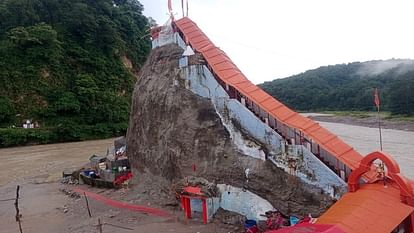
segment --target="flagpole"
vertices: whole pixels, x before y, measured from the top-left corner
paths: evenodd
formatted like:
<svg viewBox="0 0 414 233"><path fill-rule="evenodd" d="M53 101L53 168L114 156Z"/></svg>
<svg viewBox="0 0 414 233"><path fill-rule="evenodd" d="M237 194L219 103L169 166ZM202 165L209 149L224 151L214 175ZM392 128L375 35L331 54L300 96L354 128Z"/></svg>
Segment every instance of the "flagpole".
<svg viewBox="0 0 414 233"><path fill-rule="evenodd" d="M380 137L380 148L381 152L383 150L382 143L382 135L381 131L380 116L380 109L378 105L378 112L377 110L378 118L379 135ZM386 182L386 178L384 162L382 160L380 166L380 167L383 173L382 174L383 183L384 187L387 187Z"/></svg>
<svg viewBox="0 0 414 233"><path fill-rule="evenodd" d="M383 150L382 141L381 123L380 118L380 96L378 88L375 88L374 91L374 102L377 108L378 123L380 144L380 148L381 152ZM377 171L382 179L384 184L384 187L388 187L386 185L386 174L385 167L383 161L381 161L379 165L379 167L377 167Z"/></svg>
<svg viewBox="0 0 414 233"><path fill-rule="evenodd" d="M377 113L378 117L378 124L379 130L380 144L380 148L381 152L383 150L382 141L382 134L381 130L380 115L380 109L378 106L377 110L378 109Z"/></svg>
<svg viewBox="0 0 414 233"><path fill-rule="evenodd" d="M382 143L382 134L381 130L380 115L380 96L378 88L374 88L374 103L377 108L378 125L379 130L380 142L380 148L381 152L383 150Z"/></svg>
<svg viewBox="0 0 414 233"><path fill-rule="evenodd" d="M182 14L184 19L185 16L184 5L184 0L181 0Z"/></svg>

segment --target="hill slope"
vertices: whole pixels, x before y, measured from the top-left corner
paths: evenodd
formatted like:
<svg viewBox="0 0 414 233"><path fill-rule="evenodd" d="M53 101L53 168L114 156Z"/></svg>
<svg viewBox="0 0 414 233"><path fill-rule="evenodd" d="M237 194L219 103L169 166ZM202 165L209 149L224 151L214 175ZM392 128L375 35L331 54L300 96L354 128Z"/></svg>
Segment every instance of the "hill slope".
<svg viewBox="0 0 414 233"><path fill-rule="evenodd" d="M414 114L414 60L393 59L384 61L355 62L353 63L322 67L283 79L277 79L270 82L266 82L260 85L265 91L296 110L308 111L323 110L373 110L373 87L379 87L381 91L382 108L396 114Z"/></svg>
<svg viewBox="0 0 414 233"><path fill-rule="evenodd" d="M134 81L134 75L146 59L150 48L148 33L149 25L147 18L142 15L143 6L136 0L102 0L98 1L78 0L65 1L53 0L2 0L0 6L0 126L7 127L11 125L21 126L22 120L29 119L38 122L43 129L54 128L54 140L79 140L84 138L109 136L114 133L126 130ZM8 143L0 141L0 145Z"/></svg>

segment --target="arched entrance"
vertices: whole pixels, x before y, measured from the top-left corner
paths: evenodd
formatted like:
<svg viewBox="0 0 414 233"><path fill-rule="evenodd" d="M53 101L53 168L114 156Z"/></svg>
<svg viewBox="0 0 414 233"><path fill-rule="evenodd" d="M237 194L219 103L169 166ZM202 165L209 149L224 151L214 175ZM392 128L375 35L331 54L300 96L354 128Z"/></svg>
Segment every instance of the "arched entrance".
<svg viewBox="0 0 414 233"><path fill-rule="evenodd" d="M414 195L413 188L407 179L400 174L400 169L398 163L389 155L383 152L376 151L369 154L362 159L358 168L352 172L349 178L348 183L348 187L350 192L356 191L359 187L359 180L362 175L370 170L374 161L378 159L382 161L388 169L387 176L394 182L399 186L402 202L411 206L414 206Z"/></svg>
<svg viewBox="0 0 414 233"><path fill-rule="evenodd" d="M389 155L383 152L376 151L369 154L362 159L360 163L358 168L351 173L348 182L348 186L349 192L354 192L358 190L360 185L359 181L362 175L371 170L372 165L375 160L379 159L384 163L388 170L386 176L396 183L400 191L400 197L402 202L410 206L414 206L414 194L413 187L410 183L405 177L400 174L400 169L398 163ZM409 223L406 227L409 232L414 232L414 212L408 218Z"/></svg>

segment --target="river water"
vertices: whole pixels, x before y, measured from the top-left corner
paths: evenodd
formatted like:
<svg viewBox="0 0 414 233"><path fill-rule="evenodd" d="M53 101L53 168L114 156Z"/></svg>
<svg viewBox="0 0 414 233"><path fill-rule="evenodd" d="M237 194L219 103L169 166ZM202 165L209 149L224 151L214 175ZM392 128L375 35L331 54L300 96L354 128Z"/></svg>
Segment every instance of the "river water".
<svg viewBox="0 0 414 233"><path fill-rule="evenodd" d="M382 129L383 151L391 155L399 164L402 174L414 180L414 132L410 131L406 131L389 129ZM379 140L379 132L378 128L373 128L329 122L319 122L321 125L339 137L359 152L364 155L380 149Z"/></svg>

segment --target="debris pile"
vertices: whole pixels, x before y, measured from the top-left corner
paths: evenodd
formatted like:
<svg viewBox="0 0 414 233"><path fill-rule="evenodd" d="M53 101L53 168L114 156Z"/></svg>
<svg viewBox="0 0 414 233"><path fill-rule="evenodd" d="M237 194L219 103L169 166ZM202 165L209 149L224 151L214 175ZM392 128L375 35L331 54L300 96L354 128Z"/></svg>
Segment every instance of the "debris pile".
<svg viewBox="0 0 414 233"><path fill-rule="evenodd" d="M81 198L80 194L77 193L69 189L64 188L60 188L59 191L67 195L72 198L77 199Z"/></svg>
<svg viewBox="0 0 414 233"><path fill-rule="evenodd" d="M89 159L89 163L79 169L72 171L64 171L61 183L66 184L81 184L85 183L93 186L107 188L118 188L122 186L127 186L130 179L133 177L128 157L126 155L125 137L122 137L115 140L114 144L116 149L110 151L108 148L106 156L96 155L92 155Z"/></svg>
<svg viewBox="0 0 414 233"><path fill-rule="evenodd" d="M217 197L219 196L219 192L217 187L216 184L212 183L205 179L200 177L189 176L184 178L173 184L173 188L174 192L180 194L184 194L185 188L186 187L196 187L200 188L202 193L207 196L210 197Z"/></svg>
<svg viewBox="0 0 414 233"><path fill-rule="evenodd" d="M79 184L79 180L77 179L73 176L64 176L66 177L62 177L60 180L60 183L64 184L75 185Z"/></svg>
<svg viewBox="0 0 414 233"><path fill-rule="evenodd" d="M240 214L230 211L225 210L221 208L219 208L213 217L213 222L236 226L238 230L239 229L241 225L242 226L247 219L246 217Z"/></svg>

